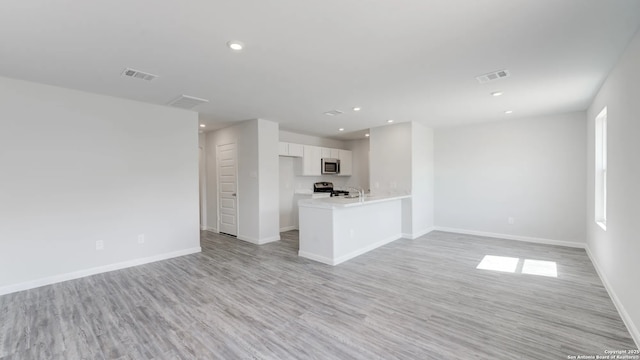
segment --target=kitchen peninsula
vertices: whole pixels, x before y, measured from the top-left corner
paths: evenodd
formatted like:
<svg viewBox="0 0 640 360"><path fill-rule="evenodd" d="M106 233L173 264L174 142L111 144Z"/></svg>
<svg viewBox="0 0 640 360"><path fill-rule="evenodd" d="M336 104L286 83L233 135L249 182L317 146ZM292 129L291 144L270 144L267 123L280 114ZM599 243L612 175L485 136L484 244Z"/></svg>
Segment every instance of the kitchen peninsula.
<svg viewBox="0 0 640 360"><path fill-rule="evenodd" d="M362 198L352 198L336 197L321 199L307 199L299 201L299 219L300 241L299 256L331 265L336 265L398 239L402 237L402 202L410 199L411 195L373 196L368 195Z"/></svg>

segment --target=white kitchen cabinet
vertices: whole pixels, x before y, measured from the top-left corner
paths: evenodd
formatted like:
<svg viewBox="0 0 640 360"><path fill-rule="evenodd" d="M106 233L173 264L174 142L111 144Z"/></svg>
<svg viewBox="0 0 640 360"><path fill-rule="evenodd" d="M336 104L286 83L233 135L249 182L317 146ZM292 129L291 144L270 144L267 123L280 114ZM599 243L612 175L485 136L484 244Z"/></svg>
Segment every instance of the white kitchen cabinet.
<svg viewBox="0 0 640 360"><path fill-rule="evenodd" d="M321 151L321 158L329 158L338 159L339 157L339 149L327 148L322 148Z"/></svg>
<svg viewBox="0 0 640 360"><path fill-rule="evenodd" d="M321 176L321 163L322 153L321 148L316 146L304 145L303 147L302 170L300 175L305 176Z"/></svg>
<svg viewBox="0 0 640 360"><path fill-rule="evenodd" d="M339 176L351 176L352 174L352 151L346 150L338 150L339 153L337 158L340 160L340 172Z"/></svg>
<svg viewBox="0 0 640 360"><path fill-rule="evenodd" d="M280 149L281 156L289 156L302 157L301 166L296 167L296 174L299 176L322 176L321 165L322 158L333 158L341 160L339 176L352 176L352 152L348 150L325 148L310 145L288 144L289 146L286 152L286 155L283 155L283 147L281 142ZM291 145L299 146L300 148L294 150Z"/></svg>
<svg viewBox="0 0 640 360"><path fill-rule="evenodd" d="M280 142L279 145L279 155L282 156L299 157L303 157L304 152L303 150L304 146L300 144L288 143L284 142Z"/></svg>
<svg viewBox="0 0 640 360"><path fill-rule="evenodd" d="M289 143L281 142L279 142L279 156L288 156L288 147Z"/></svg>
<svg viewBox="0 0 640 360"><path fill-rule="evenodd" d="M298 157L303 157L304 153L304 146L300 144L289 143L288 152L289 150L289 156Z"/></svg>

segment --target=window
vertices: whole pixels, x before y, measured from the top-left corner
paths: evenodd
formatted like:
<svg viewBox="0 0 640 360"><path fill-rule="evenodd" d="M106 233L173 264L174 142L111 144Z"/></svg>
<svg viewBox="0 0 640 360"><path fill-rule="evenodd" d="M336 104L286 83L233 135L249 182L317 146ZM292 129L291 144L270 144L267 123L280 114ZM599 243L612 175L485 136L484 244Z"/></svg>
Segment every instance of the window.
<svg viewBox="0 0 640 360"><path fill-rule="evenodd" d="M607 214L606 210L607 206L607 108L605 107L596 118L595 123L595 195L595 222L606 231L606 226Z"/></svg>

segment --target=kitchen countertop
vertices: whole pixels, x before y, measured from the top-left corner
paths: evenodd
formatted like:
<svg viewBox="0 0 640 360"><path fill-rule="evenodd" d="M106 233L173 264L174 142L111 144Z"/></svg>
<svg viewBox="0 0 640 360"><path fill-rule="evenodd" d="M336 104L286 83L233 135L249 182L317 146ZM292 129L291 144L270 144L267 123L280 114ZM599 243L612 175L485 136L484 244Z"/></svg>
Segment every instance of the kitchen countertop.
<svg viewBox="0 0 640 360"><path fill-rule="evenodd" d="M331 209L347 208L350 207L361 206L383 202L403 199L412 197L409 195L401 195L397 194L393 195L367 195L362 199L356 198L334 197L318 199L303 199L298 202L299 207L309 207Z"/></svg>

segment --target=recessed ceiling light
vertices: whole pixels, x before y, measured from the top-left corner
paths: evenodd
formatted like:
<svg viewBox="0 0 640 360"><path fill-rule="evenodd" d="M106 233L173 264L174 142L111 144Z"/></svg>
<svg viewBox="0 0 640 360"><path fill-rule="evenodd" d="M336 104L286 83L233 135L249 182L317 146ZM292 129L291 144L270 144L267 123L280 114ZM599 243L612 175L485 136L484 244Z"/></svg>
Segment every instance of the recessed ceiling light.
<svg viewBox="0 0 640 360"><path fill-rule="evenodd" d="M346 129L342 128L337 129L340 131L344 131Z"/></svg>
<svg viewBox="0 0 640 360"><path fill-rule="evenodd" d="M333 110L325 112L322 114L329 116L337 116L343 114L343 111L339 110L335 109L337 110Z"/></svg>
<svg viewBox="0 0 640 360"><path fill-rule="evenodd" d="M205 128L207 126L204 124L200 124L201 129L202 128Z"/></svg>
<svg viewBox="0 0 640 360"><path fill-rule="evenodd" d="M506 113L504 114L508 114L506 115L511 114L514 112L512 110L508 110L504 112Z"/></svg>
<svg viewBox="0 0 640 360"><path fill-rule="evenodd" d="M503 92L497 91L496 92L492 92L491 95L495 97L497 97L503 95Z"/></svg>
<svg viewBox="0 0 640 360"><path fill-rule="evenodd" d="M227 41L227 46L231 49L235 51L240 51L244 48L244 44L242 42L236 41L229 41L228 43Z"/></svg>
<svg viewBox="0 0 640 360"><path fill-rule="evenodd" d="M366 132L365 137L369 137L370 135L371 134L367 133Z"/></svg>
<svg viewBox="0 0 640 360"><path fill-rule="evenodd" d="M359 111L362 109L359 107L355 107L354 106L353 111Z"/></svg>
<svg viewBox="0 0 640 360"><path fill-rule="evenodd" d="M391 119L390 119L386 121L388 122L386 123L392 123L395 121Z"/></svg>

